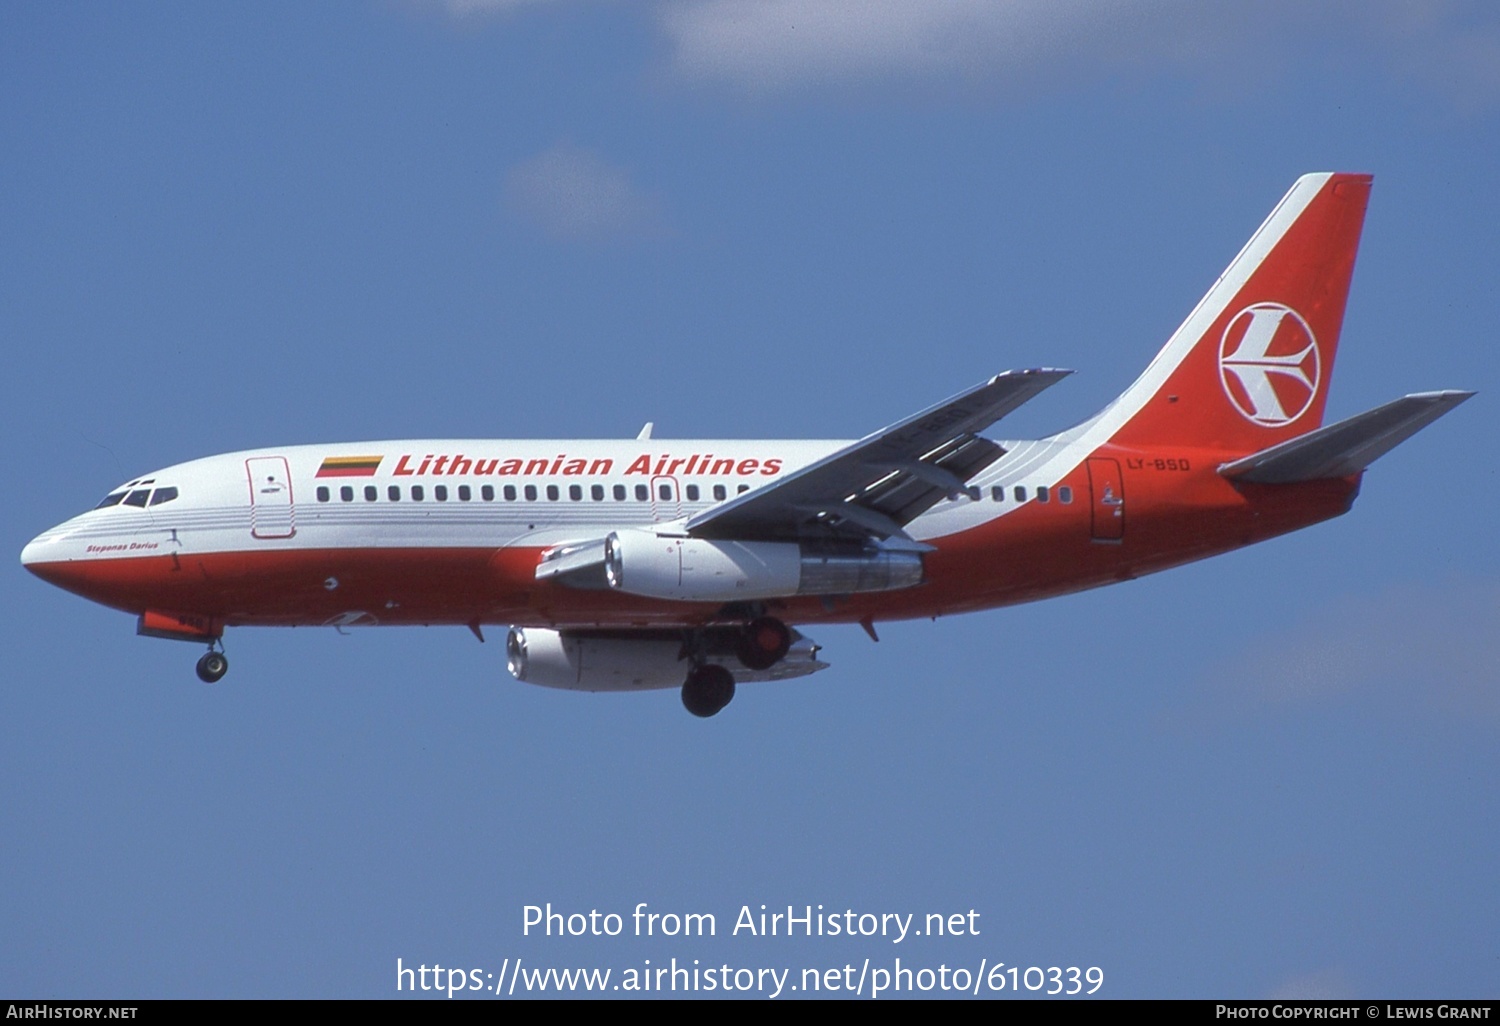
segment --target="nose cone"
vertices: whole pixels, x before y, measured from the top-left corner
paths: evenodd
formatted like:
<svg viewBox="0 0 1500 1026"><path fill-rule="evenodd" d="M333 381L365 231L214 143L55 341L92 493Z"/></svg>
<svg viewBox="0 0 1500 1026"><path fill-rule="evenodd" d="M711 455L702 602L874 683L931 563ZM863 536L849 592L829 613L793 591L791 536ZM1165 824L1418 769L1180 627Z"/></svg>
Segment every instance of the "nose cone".
<svg viewBox="0 0 1500 1026"><path fill-rule="evenodd" d="M55 565L58 559L55 529L37 536L24 547L20 556L21 563L32 573L45 580L55 583L54 578L48 572L50 566Z"/></svg>
<svg viewBox="0 0 1500 1026"><path fill-rule="evenodd" d="M29 540L21 551L21 564L37 576L42 577L42 565L45 565L48 548L47 531Z"/></svg>
<svg viewBox="0 0 1500 1026"><path fill-rule="evenodd" d="M109 574L99 574L100 562L85 556L77 539L73 537L69 522L58 526L36 537L22 549L20 558L22 565L33 574L52 585L93 600L109 603Z"/></svg>

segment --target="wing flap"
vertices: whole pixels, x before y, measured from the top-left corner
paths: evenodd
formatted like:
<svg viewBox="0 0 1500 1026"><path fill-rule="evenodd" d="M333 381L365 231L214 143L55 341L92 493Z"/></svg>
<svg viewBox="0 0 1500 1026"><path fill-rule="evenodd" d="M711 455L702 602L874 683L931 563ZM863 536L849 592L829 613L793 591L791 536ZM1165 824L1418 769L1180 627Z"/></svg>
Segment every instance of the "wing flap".
<svg viewBox="0 0 1500 1026"><path fill-rule="evenodd" d="M1221 466L1218 473L1233 480L1267 484L1281 484L1348 476L1364 470L1372 462L1476 393L1464 391L1449 390L1412 394Z"/></svg>
<svg viewBox="0 0 1500 1026"><path fill-rule="evenodd" d="M798 537L813 522L855 533L884 538L901 534L906 524L945 498L964 492L966 482L1005 453L1003 448L977 434L1071 372L1066 370L1043 368L1004 373L862 439L767 486L745 494L689 519L686 531L698 537L761 539Z"/></svg>

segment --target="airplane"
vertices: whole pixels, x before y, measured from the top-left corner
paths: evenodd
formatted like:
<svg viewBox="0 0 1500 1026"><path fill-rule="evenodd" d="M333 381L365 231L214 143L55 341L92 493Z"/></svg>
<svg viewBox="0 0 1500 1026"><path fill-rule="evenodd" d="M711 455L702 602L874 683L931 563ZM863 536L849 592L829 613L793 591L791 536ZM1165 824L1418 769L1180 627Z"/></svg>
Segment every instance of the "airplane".
<svg viewBox="0 0 1500 1026"><path fill-rule="evenodd" d="M1136 381L1093 418L1040 440L994 440L983 432L1071 371L1043 368L1007 371L857 441L659 440L648 423L635 440L408 440L280 447L199 458L140 476L110 491L96 507L38 535L20 554L26 569L56 586L136 616L138 634L206 644L196 674L210 684L227 673L222 634L236 626L465 625L483 642L485 626L507 626L508 669L521 682L597 692L679 688L687 711L708 718L726 707L739 683L800 678L828 667L801 626L857 622L877 641L876 623L990 609L1114 583L1251 544L1347 513L1371 462L1475 393L1455 390L1414 393L1324 427L1323 415L1372 176L1321 172L1300 177Z"/></svg>

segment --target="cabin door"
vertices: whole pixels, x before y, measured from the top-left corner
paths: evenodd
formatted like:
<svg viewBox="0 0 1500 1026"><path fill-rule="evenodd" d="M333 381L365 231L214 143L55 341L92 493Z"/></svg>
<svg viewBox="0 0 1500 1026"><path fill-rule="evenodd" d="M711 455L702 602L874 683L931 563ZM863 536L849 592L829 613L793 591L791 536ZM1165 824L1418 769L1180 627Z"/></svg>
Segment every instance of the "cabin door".
<svg viewBox="0 0 1500 1026"><path fill-rule="evenodd" d="M251 502L251 532L253 537L260 539L290 538L295 534L293 496L288 466L284 457L261 457L246 460Z"/></svg>
<svg viewBox="0 0 1500 1026"><path fill-rule="evenodd" d="M1122 541L1125 522L1125 500L1121 473L1118 461L1112 458L1090 457L1087 462L1092 500L1092 536L1094 541L1118 543Z"/></svg>

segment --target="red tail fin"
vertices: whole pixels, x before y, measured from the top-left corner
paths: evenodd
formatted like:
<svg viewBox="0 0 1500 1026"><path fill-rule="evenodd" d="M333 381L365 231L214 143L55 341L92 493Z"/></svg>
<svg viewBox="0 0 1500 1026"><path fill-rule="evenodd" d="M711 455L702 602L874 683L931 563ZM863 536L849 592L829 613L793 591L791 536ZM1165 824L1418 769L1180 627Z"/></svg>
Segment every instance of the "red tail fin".
<svg viewBox="0 0 1500 1026"><path fill-rule="evenodd" d="M1250 453L1320 427L1371 182L1370 175L1324 173L1301 177L1142 375L1093 425L1118 445L1139 446L1174 443Z"/></svg>

